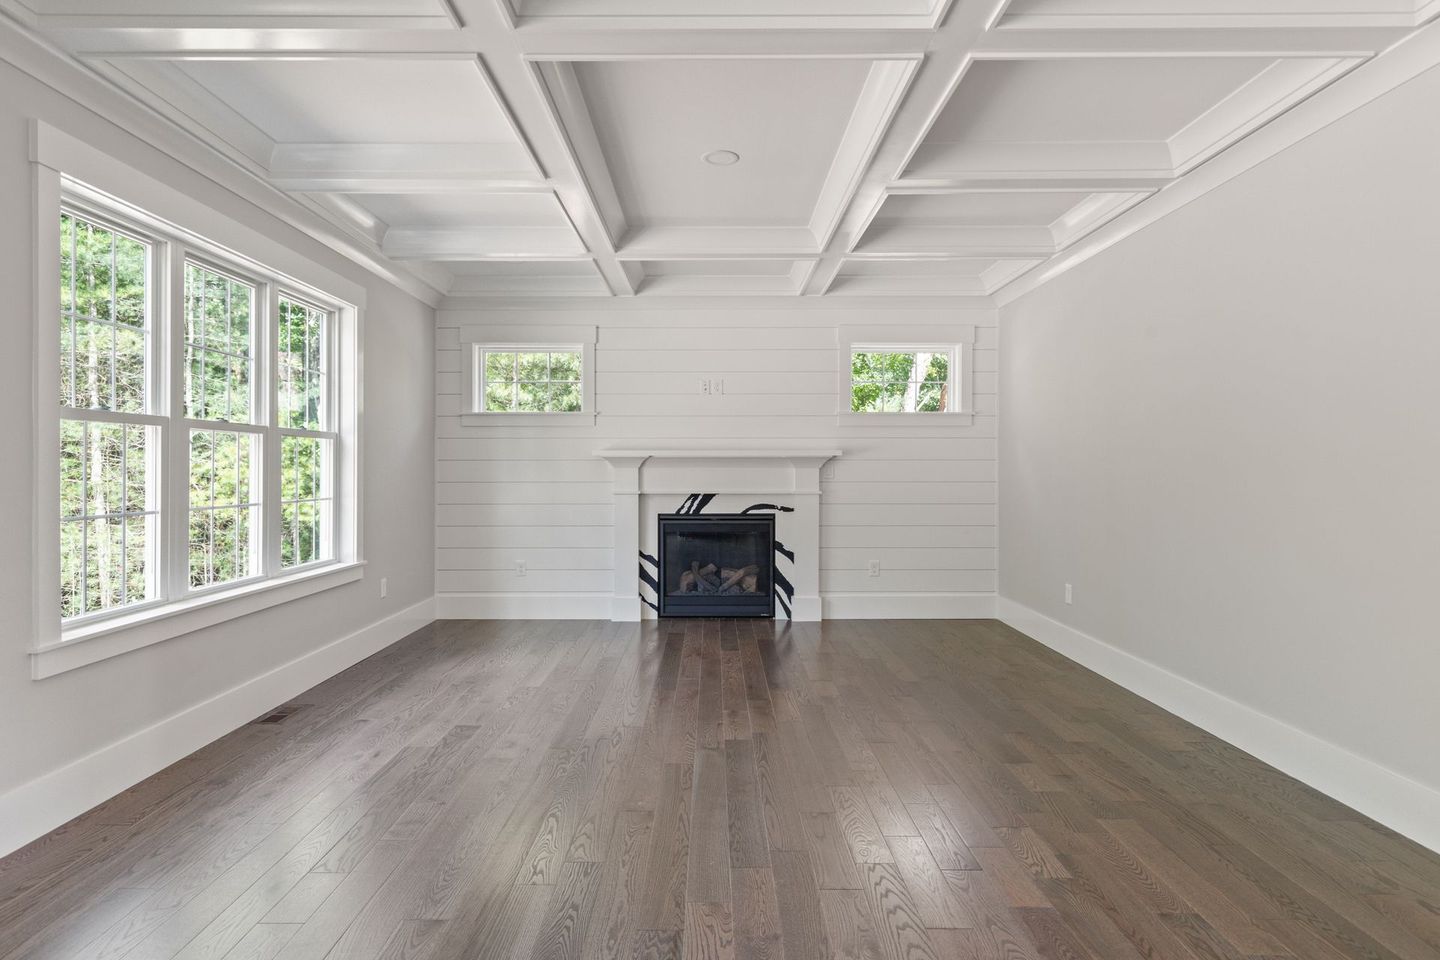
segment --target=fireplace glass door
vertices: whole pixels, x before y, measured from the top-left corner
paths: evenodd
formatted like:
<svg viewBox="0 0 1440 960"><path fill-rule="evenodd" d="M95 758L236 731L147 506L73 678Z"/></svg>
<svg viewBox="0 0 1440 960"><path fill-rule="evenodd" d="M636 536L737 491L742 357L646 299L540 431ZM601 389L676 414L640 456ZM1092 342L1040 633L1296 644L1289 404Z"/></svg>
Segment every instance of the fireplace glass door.
<svg viewBox="0 0 1440 960"><path fill-rule="evenodd" d="M774 514L752 514L680 515L659 516L659 612L661 616L700 617L773 617Z"/></svg>

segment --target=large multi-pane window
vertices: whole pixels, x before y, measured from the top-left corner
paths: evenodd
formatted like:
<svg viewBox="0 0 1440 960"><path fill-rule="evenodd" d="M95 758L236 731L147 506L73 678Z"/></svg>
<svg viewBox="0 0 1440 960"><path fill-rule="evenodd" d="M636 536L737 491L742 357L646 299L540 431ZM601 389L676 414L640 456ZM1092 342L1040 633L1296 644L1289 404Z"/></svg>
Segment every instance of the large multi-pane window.
<svg viewBox="0 0 1440 960"><path fill-rule="evenodd" d="M335 421L336 312L251 264L230 264L212 250L77 203L60 215L59 457L58 491L61 619L68 622L144 605L178 601L200 592L251 582L337 558L336 483L340 439Z"/></svg>

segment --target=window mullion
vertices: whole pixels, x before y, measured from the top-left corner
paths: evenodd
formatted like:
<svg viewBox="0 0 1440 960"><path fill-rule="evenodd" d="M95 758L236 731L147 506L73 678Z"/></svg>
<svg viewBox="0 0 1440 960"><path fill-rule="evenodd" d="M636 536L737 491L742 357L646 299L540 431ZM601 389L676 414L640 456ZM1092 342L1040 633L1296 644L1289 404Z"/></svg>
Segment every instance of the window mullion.
<svg viewBox="0 0 1440 960"><path fill-rule="evenodd" d="M162 408L170 418L170 427L164 430L161 446L162 475L165 492L161 499L161 598L170 602L183 598L188 589L189 505L189 430L185 423L185 322L186 318L185 281L186 251L180 243L172 241L163 245L157 260L163 259L163 268L158 270L159 278L155 327L164 355L165 387L160 396Z"/></svg>
<svg viewBox="0 0 1440 960"><path fill-rule="evenodd" d="M271 282L263 287L258 306L259 319L252 328L255 332L253 379L263 397L257 419L265 428L262 434L262 478L261 483L262 571L267 578L281 572L282 545L281 498L281 455L278 360L279 350L279 288Z"/></svg>

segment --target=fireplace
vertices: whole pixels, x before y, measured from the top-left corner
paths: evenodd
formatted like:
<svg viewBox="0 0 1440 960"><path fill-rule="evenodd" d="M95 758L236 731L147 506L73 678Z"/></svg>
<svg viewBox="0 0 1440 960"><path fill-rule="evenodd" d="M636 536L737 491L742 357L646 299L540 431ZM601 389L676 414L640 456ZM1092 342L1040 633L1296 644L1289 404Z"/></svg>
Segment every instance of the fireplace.
<svg viewBox="0 0 1440 960"><path fill-rule="evenodd" d="M658 613L663 617L774 617L774 589L775 515L774 514L667 514L658 516Z"/></svg>

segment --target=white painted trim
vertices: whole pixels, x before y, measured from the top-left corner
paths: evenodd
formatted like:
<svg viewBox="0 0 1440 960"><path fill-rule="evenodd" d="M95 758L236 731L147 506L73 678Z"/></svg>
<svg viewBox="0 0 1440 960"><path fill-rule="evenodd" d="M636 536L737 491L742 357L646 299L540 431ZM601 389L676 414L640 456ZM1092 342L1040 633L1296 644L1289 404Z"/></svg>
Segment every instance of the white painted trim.
<svg viewBox="0 0 1440 960"><path fill-rule="evenodd" d="M434 598L429 598L249 680L16 788L0 796L0 856L4 856L284 702L392 644L434 620Z"/></svg>
<svg viewBox="0 0 1440 960"><path fill-rule="evenodd" d="M594 325L568 326L518 326L466 325L459 330L462 381L462 426L474 427L524 426L557 427L593 425L596 417L595 383L596 379L595 352L599 329ZM493 347L508 347L520 351L532 347L559 348L578 347L582 353L581 368L582 409L578 412L550 413L487 412L479 410L482 387L482 373L474 360L478 350Z"/></svg>
<svg viewBox="0 0 1440 960"><path fill-rule="evenodd" d="M1440 19L1406 37L1385 53L1357 67L1344 76L1152 196L1074 244L1044 264L1028 271L992 295L997 306L1007 305L1233 179L1273 157L1440 64Z"/></svg>
<svg viewBox="0 0 1440 960"><path fill-rule="evenodd" d="M829 593L822 596L823 619L992 619L995 615L995 594L951 593Z"/></svg>
<svg viewBox="0 0 1440 960"><path fill-rule="evenodd" d="M620 622L641 620L639 597L598 593L565 594L547 593L467 593L463 594L439 594L436 598L436 619L612 620ZM995 597L991 594L828 594L818 597L796 596L792 607L792 622L828 619L988 619L994 617Z"/></svg>
<svg viewBox="0 0 1440 960"><path fill-rule="evenodd" d="M4 46L6 62L186 166L301 233L310 236L344 258L430 306L436 307L444 292L383 258L373 244L358 243L354 236L319 211L269 185L257 173L222 152L131 91L86 69L71 56L21 22L0 16L0 46Z"/></svg>
<svg viewBox="0 0 1440 960"><path fill-rule="evenodd" d="M546 620L612 620L612 600L619 600L606 593L557 594L553 593L467 593L463 594L440 594L436 596L436 619L491 620L527 619ZM639 599L629 598L638 607Z"/></svg>
<svg viewBox="0 0 1440 960"><path fill-rule="evenodd" d="M283 577L260 580L216 593L210 593L170 603L161 602L127 614L123 614L62 631L61 639L43 643L30 650L32 678L37 680L47 678L281 604L360 580L364 575L364 562L331 563Z"/></svg>
<svg viewBox="0 0 1440 960"><path fill-rule="evenodd" d="M1076 662L1343 803L1431 849L1440 852L1440 791L1419 782L1294 726L1064 624L1008 598L999 597L996 616L1006 624Z"/></svg>

